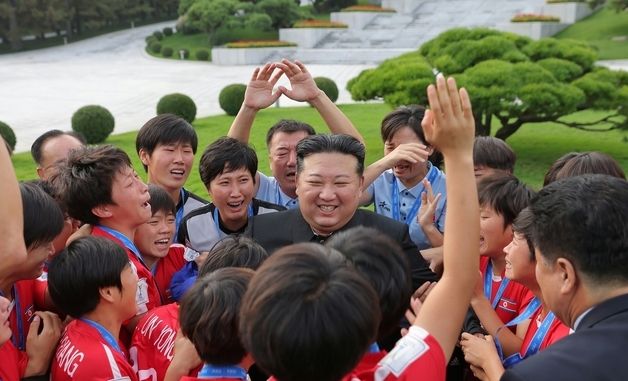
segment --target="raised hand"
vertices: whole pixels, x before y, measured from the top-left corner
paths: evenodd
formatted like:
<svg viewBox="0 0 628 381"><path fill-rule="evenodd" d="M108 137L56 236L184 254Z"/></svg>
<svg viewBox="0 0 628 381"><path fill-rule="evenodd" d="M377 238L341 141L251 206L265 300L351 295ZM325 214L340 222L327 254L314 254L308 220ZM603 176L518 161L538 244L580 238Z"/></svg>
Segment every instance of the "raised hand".
<svg viewBox="0 0 628 381"><path fill-rule="evenodd" d="M277 67L275 64L267 63L261 68L256 68L246 89L244 101L244 106L257 110L266 108L273 104L281 95L281 90L276 90L273 94L273 89L279 79L284 73L284 72L280 70L273 75L273 73Z"/></svg>
<svg viewBox="0 0 628 381"><path fill-rule="evenodd" d="M421 205L417 215L417 221L421 227L425 229L425 228L433 225L435 220L435 214L436 208L440 199L442 195L441 193L434 195L430 182L426 179L423 179L423 184L425 191L421 195Z"/></svg>
<svg viewBox="0 0 628 381"><path fill-rule="evenodd" d="M427 161L429 154L425 145L418 143L404 143L399 145L392 151L384 157L386 161L388 169L394 167L398 162L402 161L406 161L412 164L415 164L420 162L423 163Z"/></svg>
<svg viewBox="0 0 628 381"><path fill-rule="evenodd" d="M320 95L322 91L318 88L311 75L303 64L299 61L292 62L286 59L284 59L279 63L274 64L288 77L291 85L291 89L281 86L279 87L280 91L291 99L297 101L312 101Z"/></svg>

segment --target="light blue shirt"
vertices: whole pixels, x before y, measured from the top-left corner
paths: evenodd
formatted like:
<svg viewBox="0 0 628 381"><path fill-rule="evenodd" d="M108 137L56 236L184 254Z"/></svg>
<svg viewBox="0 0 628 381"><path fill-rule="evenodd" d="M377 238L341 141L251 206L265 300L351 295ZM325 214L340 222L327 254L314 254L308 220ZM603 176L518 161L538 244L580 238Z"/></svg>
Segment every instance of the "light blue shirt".
<svg viewBox="0 0 628 381"><path fill-rule="evenodd" d="M412 216L407 216L415 201L421 197L421 193L425 191L422 181L408 190L397 178L397 185L399 193L399 207L400 221L407 224L407 220L410 219L409 228L410 237L420 250L432 247L424 233L417 220L416 215ZM370 200L375 203L375 212L393 219L392 195L394 174L391 168L381 174L366 190L370 196ZM429 179L434 178L431 184L434 195L441 193L442 195L438 203L435 213L435 224L440 233L444 232L446 203L446 186L444 173L434 166L428 164L429 168L425 178Z"/></svg>
<svg viewBox="0 0 628 381"><path fill-rule="evenodd" d="M285 207L288 209L295 209L299 206L297 198L291 198L282 191L277 180L273 177L269 177L258 171L259 177L259 188L255 197L256 199L268 202Z"/></svg>

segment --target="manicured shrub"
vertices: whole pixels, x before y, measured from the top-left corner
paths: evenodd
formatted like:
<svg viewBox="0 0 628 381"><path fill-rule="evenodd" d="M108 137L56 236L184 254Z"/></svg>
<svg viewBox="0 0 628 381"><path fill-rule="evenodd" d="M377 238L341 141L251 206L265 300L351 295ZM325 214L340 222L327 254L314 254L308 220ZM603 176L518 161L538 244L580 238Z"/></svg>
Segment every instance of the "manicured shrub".
<svg viewBox="0 0 628 381"><path fill-rule="evenodd" d="M272 21L271 17L266 14L258 13L253 13L248 16L243 24L248 28L255 29L265 31L272 30Z"/></svg>
<svg viewBox="0 0 628 381"><path fill-rule="evenodd" d="M164 47L161 52L162 56L165 57L172 57L173 53L173 49L170 47Z"/></svg>
<svg viewBox="0 0 628 381"><path fill-rule="evenodd" d="M152 42L149 46L150 51L156 54L158 54L161 52L162 46L159 42Z"/></svg>
<svg viewBox="0 0 628 381"><path fill-rule="evenodd" d="M243 102L246 89L246 85L242 84L231 84L222 89L219 95L219 105L228 115L232 116L236 116Z"/></svg>
<svg viewBox="0 0 628 381"><path fill-rule="evenodd" d="M152 43L157 41L157 39L152 35L148 36L145 39L146 44L149 45Z"/></svg>
<svg viewBox="0 0 628 381"><path fill-rule="evenodd" d="M195 56L197 60L202 61L208 61L210 57L210 54L208 50L204 49L200 49L196 51Z"/></svg>
<svg viewBox="0 0 628 381"><path fill-rule="evenodd" d="M115 123L113 115L104 107L97 105L90 105L79 108L73 115L71 121L72 129L84 136L88 144L96 144L104 142L107 137L113 132Z"/></svg>
<svg viewBox="0 0 628 381"><path fill-rule="evenodd" d="M190 123L191 123L195 120L197 109L195 103L189 96L179 93L175 93L166 95L160 99L157 105L157 115L167 113L178 115Z"/></svg>
<svg viewBox="0 0 628 381"><path fill-rule="evenodd" d="M153 35L156 39L161 41L163 39L164 35L161 31L157 31L153 32Z"/></svg>
<svg viewBox="0 0 628 381"><path fill-rule="evenodd" d="M272 25L274 29L290 27L300 16L299 7L294 0L260 0L256 5L258 12L267 14L272 20Z"/></svg>
<svg viewBox="0 0 628 381"><path fill-rule="evenodd" d="M6 142L6 143L10 149L10 153L11 152L15 149L16 141L16 137L11 127L5 123L4 123L0 121L0 135Z"/></svg>
<svg viewBox="0 0 628 381"><path fill-rule="evenodd" d="M326 77L315 77L314 80L319 89L320 89L329 97L332 102L336 102L338 97L339 91L337 86L333 80Z"/></svg>
<svg viewBox="0 0 628 381"><path fill-rule="evenodd" d="M166 36L171 36L173 33L173 29L170 27L167 27L163 28L163 34Z"/></svg>

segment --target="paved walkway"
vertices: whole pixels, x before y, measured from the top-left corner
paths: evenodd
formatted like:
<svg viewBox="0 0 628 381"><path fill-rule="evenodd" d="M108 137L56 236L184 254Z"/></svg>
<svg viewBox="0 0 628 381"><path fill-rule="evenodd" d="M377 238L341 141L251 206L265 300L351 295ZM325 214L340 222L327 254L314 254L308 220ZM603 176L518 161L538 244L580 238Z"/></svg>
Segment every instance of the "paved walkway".
<svg viewBox="0 0 628 381"><path fill-rule="evenodd" d="M221 89L230 83L247 83L255 66L242 66L224 67L205 62L186 61L182 62L153 58L144 52L144 37L174 23L168 22L113 33L63 46L28 52L0 56L0 120L10 125L15 131L17 138L16 152L29 150L33 141L44 132L51 129L70 130L72 113L84 105L99 104L110 110L116 119L115 133L137 130L149 119L155 115L155 109L159 98L168 93L179 92L189 95L197 103L198 117L224 113L218 105L218 95ZM339 103L351 102L350 95L345 89L347 81L373 65L308 65L310 72L315 76L326 76L335 80L340 90ZM280 102L281 106L293 106L297 103L281 97Z"/></svg>

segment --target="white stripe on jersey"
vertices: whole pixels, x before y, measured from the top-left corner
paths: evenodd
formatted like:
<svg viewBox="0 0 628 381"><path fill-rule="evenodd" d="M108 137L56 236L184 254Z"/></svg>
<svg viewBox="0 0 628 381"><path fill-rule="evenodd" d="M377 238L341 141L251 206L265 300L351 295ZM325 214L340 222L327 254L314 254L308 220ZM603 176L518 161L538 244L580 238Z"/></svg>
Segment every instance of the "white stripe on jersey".
<svg viewBox="0 0 628 381"><path fill-rule="evenodd" d="M399 340L393 350L379 362L378 367L374 375L374 381L382 381L392 373L395 377L399 377L403 371L420 357L429 351L430 347L425 341L430 334L422 328L415 326L411 326L407 335Z"/></svg>
<svg viewBox="0 0 628 381"><path fill-rule="evenodd" d="M102 344L103 347L105 351L113 377L112 379L117 380L122 378L122 376L113 354L108 346L104 344Z"/></svg>

